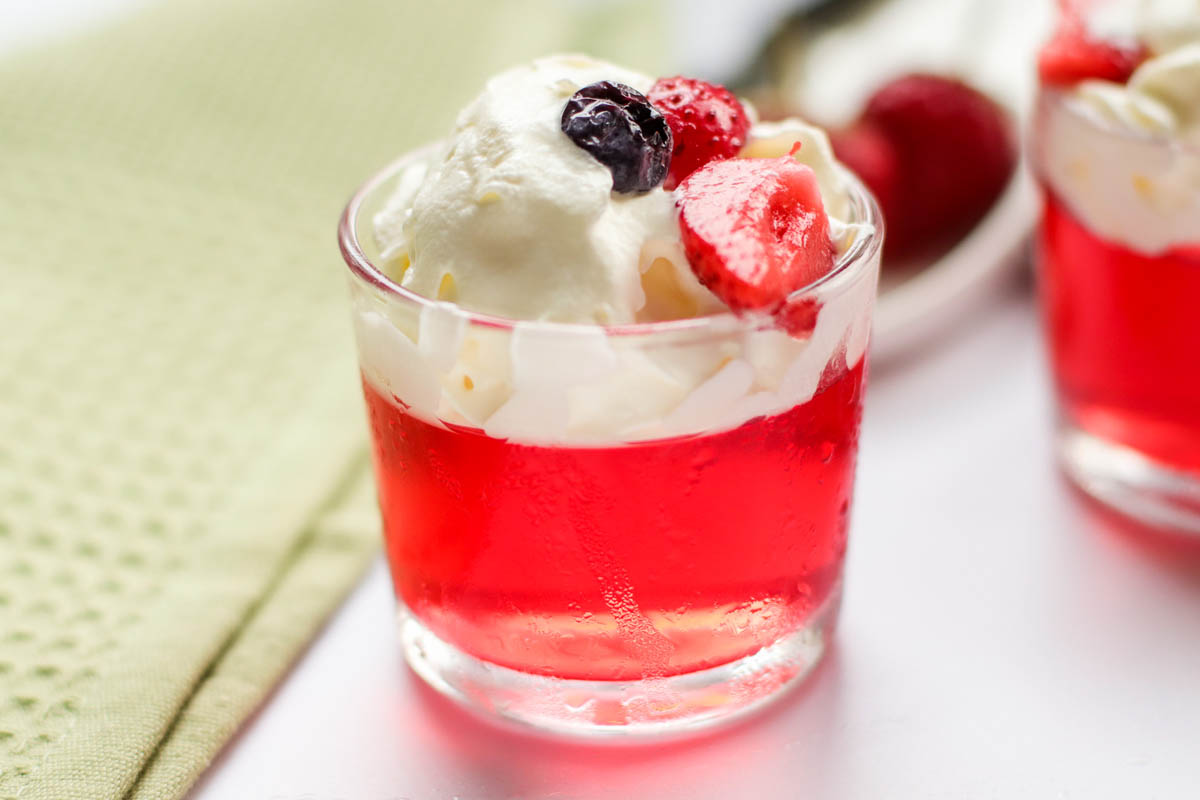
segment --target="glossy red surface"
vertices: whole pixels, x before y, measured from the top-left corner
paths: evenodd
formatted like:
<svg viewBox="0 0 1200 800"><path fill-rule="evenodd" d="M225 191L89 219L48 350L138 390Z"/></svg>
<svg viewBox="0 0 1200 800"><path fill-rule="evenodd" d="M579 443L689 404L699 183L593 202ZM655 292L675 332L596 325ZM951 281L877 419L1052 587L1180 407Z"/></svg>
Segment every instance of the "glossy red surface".
<svg viewBox="0 0 1200 800"><path fill-rule="evenodd" d="M609 447L529 446L488 437L475 430L439 428L408 413L365 380L388 557L398 597L438 636L479 658L529 672L579 679L621 680L677 674L729 662L750 654L799 627L837 588L843 560L857 446L864 367L829 377L813 400L776 416L754 419L733 430L706 435Z"/></svg>
<svg viewBox="0 0 1200 800"><path fill-rule="evenodd" d="M1144 255L1102 238L1085 227L1057 197L1047 191L1040 240L1040 284L1053 368L1062 408L1073 424L1105 439L1130 446L1171 467L1200 472L1200 244L1155 255Z"/></svg>

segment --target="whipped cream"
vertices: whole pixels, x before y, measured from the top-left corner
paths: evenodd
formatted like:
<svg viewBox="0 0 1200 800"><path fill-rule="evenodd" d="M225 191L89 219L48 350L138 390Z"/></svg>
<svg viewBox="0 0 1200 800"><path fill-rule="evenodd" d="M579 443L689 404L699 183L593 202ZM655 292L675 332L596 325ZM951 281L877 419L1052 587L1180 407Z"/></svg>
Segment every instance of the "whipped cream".
<svg viewBox="0 0 1200 800"><path fill-rule="evenodd" d="M661 188L637 195L615 194L610 170L561 133L562 106L579 88L603 79L623 83L645 93L653 82L651 78L582 56L556 56L503 72L489 81L483 93L462 111L441 153L430 164L416 164L401 179L393 198L376 219L377 237L402 286L424 296L453 301L467 309L509 318L606 324L630 323L646 317L647 297L642 275L658 262L653 286L673 296L654 299L649 308L664 318L720 311L722 303L694 279L681 250L673 195Z"/></svg>
<svg viewBox="0 0 1200 800"><path fill-rule="evenodd" d="M753 418L781 413L813 398L830 363L856 368L867 350L879 254L873 243L863 239L856 246L870 262L866 269L846 270L822 286L825 296L812 335L797 339L774 327L768 318L754 325L727 314L704 319L702 327L644 334L616 333L604 327L521 321L506 329L479 325L454 304L432 302L414 309L385 304L366 287L356 287L354 324L363 374L380 392L430 424L468 426L494 437L534 444L604 445L714 432L733 428Z"/></svg>
<svg viewBox="0 0 1200 800"><path fill-rule="evenodd" d="M1109 40L1141 43L1152 53L1125 84L1096 80L1082 81L1059 101L1043 100L1038 148L1042 171L1054 190L1093 231L1148 255L1200 240L1200 0L1128 0L1100 4L1087 21L1092 34Z"/></svg>
<svg viewBox="0 0 1200 800"><path fill-rule="evenodd" d="M683 254L673 193L660 188L634 195L613 193L610 170L562 134L560 123L564 104L577 89L600 80L618 81L644 93L654 84L651 78L579 54L547 57L497 75L461 114L441 153L429 163L414 164L401 176L393 196L375 220L376 234L391 276L416 293L505 318L607 324L619 324L699 316L724 310L724 305L696 280ZM785 155L794 140L803 142L798 159L815 170L837 243L846 244L847 193L824 133L797 120L781 125L759 126L777 146L763 146L754 155Z"/></svg>
<svg viewBox="0 0 1200 800"><path fill-rule="evenodd" d="M717 431L806 402L814 395L826 366L836 359L853 369L865 354L878 257L870 226L823 132L798 120L753 126L743 157L779 157L801 142L796 158L814 169L841 256L873 259L868 268L843 271L817 290L821 305L812 336L799 340L774 327L771 319L739 320L695 278L683 252L673 194L660 188L638 195L615 194L609 170L562 134L559 123L565 101L581 87L600 80L618 81L645 93L653 79L580 55L548 57L498 75L460 115L452 134L431 157L414 157L401 167L390 196L373 220L379 259L390 278L432 302L409 304L386 303L371 290L357 286L355 327L364 375L376 387L431 424L468 426L495 437L531 443L609 444ZM671 332L616 331L603 325L692 319ZM511 326L480 325L468 311L512 319Z"/></svg>
<svg viewBox="0 0 1200 800"><path fill-rule="evenodd" d="M1105 40L1143 43L1154 54L1168 52L1190 41L1200 40L1200 0L1106 0L1088 5L1085 23L1093 36Z"/></svg>

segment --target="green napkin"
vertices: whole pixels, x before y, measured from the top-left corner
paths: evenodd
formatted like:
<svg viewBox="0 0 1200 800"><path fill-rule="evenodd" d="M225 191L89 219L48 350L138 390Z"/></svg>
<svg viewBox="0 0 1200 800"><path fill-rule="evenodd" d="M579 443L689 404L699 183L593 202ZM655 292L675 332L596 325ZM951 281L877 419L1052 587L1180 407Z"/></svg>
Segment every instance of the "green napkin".
<svg viewBox="0 0 1200 800"><path fill-rule="evenodd" d="M663 49L643 3L586 5L579 2L336 2L332 0L173 0L81 39L0 63L0 799L179 798L280 676L357 577L379 538L334 226L342 204L356 183L400 152L447 130L455 112L496 69L550 50L580 48L646 68L660 61Z"/></svg>

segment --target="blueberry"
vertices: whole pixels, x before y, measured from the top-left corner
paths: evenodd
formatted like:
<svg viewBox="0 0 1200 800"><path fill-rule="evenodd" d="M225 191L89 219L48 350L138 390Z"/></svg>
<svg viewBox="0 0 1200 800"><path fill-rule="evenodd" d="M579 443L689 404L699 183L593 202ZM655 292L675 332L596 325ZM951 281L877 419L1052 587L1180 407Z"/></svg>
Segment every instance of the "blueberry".
<svg viewBox="0 0 1200 800"><path fill-rule="evenodd" d="M581 88L568 100L561 119L561 129L578 147L582 148L607 167L613 176L613 190L622 193L646 192L659 185L667 175L672 149L672 133L665 119L642 94L627 86L607 81L601 81Z"/></svg>

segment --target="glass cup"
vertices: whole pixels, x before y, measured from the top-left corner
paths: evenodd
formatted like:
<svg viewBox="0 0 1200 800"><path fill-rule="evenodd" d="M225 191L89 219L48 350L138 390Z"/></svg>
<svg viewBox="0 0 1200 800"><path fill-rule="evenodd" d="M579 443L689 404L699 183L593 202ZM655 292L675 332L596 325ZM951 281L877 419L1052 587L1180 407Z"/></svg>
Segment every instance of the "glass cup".
<svg viewBox="0 0 1200 800"><path fill-rule="evenodd" d="M882 236L878 208L859 182L851 179L853 211L862 231L831 274L792 296L812 331L794 338L763 321L724 315L609 327L500 319L413 294L386 277L373 237L372 219L394 188L397 175L426 151L402 159L369 181L351 200L340 223L340 244L347 266L388 562L399 602L403 645L410 666L433 687L470 707L543 729L599 736L674 731L710 724L759 706L808 673L826 649L837 613L854 476L867 346Z"/></svg>
<svg viewBox="0 0 1200 800"><path fill-rule="evenodd" d="M1088 494L1113 509L1148 525L1200 534L1200 528L1200 312L1200 148L1172 138L1140 135L1106 123L1066 92L1046 88L1039 95L1034 131L1034 159L1045 201L1038 250L1040 300L1059 409L1057 452L1067 475Z"/></svg>

